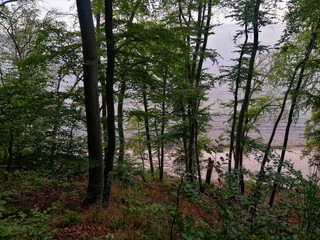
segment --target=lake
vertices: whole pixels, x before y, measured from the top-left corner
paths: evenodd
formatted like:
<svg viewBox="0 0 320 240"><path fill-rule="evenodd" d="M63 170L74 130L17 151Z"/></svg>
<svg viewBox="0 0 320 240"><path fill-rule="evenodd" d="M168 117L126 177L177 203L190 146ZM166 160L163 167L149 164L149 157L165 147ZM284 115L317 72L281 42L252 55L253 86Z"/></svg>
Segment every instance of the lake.
<svg viewBox="0 0 320 240"><path fill-rule="evenodd" d="M224 133L228 124L227 121L228 117L226 116L230 111L230 109L226 109L222 104L227 102L233 99L233 94L230 93L227 85L221 85L223 86L218 86L208 92L209 104L215 104L211 107L211 111L214 115L212 118L210 125L212 126L208 134L210 138L216 139L220 134ZM235 58L239 55L234 52L233 34L240 28L236 25L232 24L226 24L214 28L215 35L210 37L208 47L211 48L216 49L220 56L218 60L220 66L227 66L232 64L231 59ZM305 123L310 117L310 113L300 114L298 121L292 125L289 137L289 146L293 147L298 146L303 146L305 143L304 137ZM280 39L282 32L285 26L283 23L279 23L266 27L262 28L259 38L262 44L272 46ZM259 128L261 135L266 142L269 139L273 126L275 120L265 119ZM280 123L277 130L274 141L276 145L282 145L286 124L286 115L284 118ZM218 65L212 65L212 62L206 61L205 66L209 72L215 75L219 74ZM223 116L216 116L221 114Z"/></svg>

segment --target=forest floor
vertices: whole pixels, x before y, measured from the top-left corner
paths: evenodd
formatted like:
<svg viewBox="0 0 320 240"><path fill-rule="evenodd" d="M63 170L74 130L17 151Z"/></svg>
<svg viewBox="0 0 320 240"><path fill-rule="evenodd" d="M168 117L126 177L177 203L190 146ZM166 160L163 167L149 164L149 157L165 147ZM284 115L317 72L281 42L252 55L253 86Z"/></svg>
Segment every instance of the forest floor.
<svg viewBox="0 0 320 240"><path fill-rule="evenodd" d="M63 179L51 181L50 176L28 175L17 171L9 177L9 181L5 183L1 182L2 198L6 203L5 207L15 214L24 212L28 214L31 209L38 209L39 212L44 211L48 215L49 227L46 232L50 239L75 239L79 240L100 239L141 239L142 231L145 239L161 239L157 234L166 234L166 239L170 239L169 232L164 229L169 229L173 228L173 232L174 239L181 239L181 235L177 231L177 221L178 215L184 217L189 216L194 219L210 221L214 219L215 215L210 215L191 201L185 200L183 196L187 193L178 193L182 195L177 197L179 185L179 179L174 177L167 177L163 183L150 178L145 182L138 177L134 182L120 183L114 183L112 187L112 197L110 203L99 208L97 206L83 207L82 204L86 193L87 177L71 177L68 179ZM214 199L207 196L207 200L214 202ZM36 222L38 218L30 213ZM25 237L21 235L21 240Z"/></svg>
<svg viewBox="0 0 320 240"><path fill-rule="evenodd" d="M87 176L82 176L54 177L50 174L35 172L22 172L16 171L10 175L8 181L0 183L0 239L13 240L35 239L88 240L116 239L123 240L148 239L152 240L161 239L227 239L219 237L211 238L209 234L224 234L222 229L228 224L241 233L244 226L233 226L232 221L238 221L250 225L249 221L252 213L248 207L253 205L250 201L242 197L231 196L221 188L218 182L207 187L204 194L199 194L197 184L181 184L180 178L167 176L162 183L145 174L145 180L138 175L125 177L121 180L117 179L113 183L110 203L101 207L93 206L85 208L82 204L86 196ZM256 209L257 213L256 225L260 226L262 221L269 223L271 218L274 223L274 229L270 228L271 232L275 233L279 230L292 234L288 230L300 223L297 214L290 210L291 200L287 197L295 191L282 190L280 194L276 194L276 203L281 201L286 205L270 211L266 203L264 208ZM268 229L260 228L255 234L240 239L268 239ZM250 190L250 182L246 182L246 197ZM280 229L281 224L285 225L284 230ZM300 239L314 239L312 238L296 238Z"/></svg>

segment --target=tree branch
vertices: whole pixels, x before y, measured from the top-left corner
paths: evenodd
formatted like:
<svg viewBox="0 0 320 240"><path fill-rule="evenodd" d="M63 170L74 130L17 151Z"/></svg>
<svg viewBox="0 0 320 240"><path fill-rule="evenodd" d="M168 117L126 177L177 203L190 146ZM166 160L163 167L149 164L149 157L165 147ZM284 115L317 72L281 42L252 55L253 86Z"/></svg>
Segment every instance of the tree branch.
<svg viewBox="0 0 320 240"><path fill-rule="evenodd" d="M16 0L7 0L5 1L1 3L0 2L0 7L6 6L4 5L11 2L13 2L18 1Z"/></svg>

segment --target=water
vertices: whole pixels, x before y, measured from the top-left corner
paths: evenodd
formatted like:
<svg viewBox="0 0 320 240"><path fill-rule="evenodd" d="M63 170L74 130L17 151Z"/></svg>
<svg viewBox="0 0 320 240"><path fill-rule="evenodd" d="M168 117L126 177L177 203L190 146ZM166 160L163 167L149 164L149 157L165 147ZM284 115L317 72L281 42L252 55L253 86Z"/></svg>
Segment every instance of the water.
<svg viewBox="0 0 320 240"><path fill-rule="evenodd" d="M211 127L209 130L208 134L211 139L216 139L220 134L224 134L227 127L228 114L231 110L224 107L222 104L230 101L233 97L229 90L227 85L222 85L214 88L208 92L209 104L214 104L211 108L212 117L210 123ZM295 169L300 170L305 177L309 175L313 172L313 168L310 168L308 164L308 159L302 156L303 145L305 144L304 133L306 120L310 119L310 114L301 114L296 122L292 125L289 137L288 148L285 159L290 160L294 163ZM231 25L222 25L214 29L216 35L212 36L209 41L209 48L216 49L220 56L218 60L220 66L226 66L231 64L231 59L237 57L237 54L233 52L235 50L233 40L233 36L238 28L238 26L229 24ZM263 28L260 34L260 40L263 44L272 46L280 39L284 26L282 23ZM261 136L265 142L267 142L272 131L276 116L271 119L267 118L261 123L259 129ZM280 123L279 123L273 144L279 146L282 144L285 132L286 124L286 114ZM260 168L260 163L256 160L256 156L252 154L244 158L244 167L254 172L258 172ZM203 159L208 159L208 157L221 162L220 158L226 158L227 148L223 153L213 154L204 154ZM165 163L165 169L169 174L174 175L172 162L174 158L168 154ZM217 65L213 65L212 62L207 61L204 66L212 74L217 75L219 71ZM205 177L206 170L205 169L207 164L205 161L203 164L202 176ZM212 181L216 181L218 177L217 173L213 170ZM276 150L277 154L280 154L280 150ZM227 170L226 165L223 169Z"/></svg>
<svg viewBox="0 0 320 240"><path fill-rule="evenodd" d="M233 110L224 107L222 104L227 102L233 99L233 95L229 90L227 85L222 85L212 89L208 92L209 104L213 104L211 111L213 114L210 124L212 126L208 133L210 138L215 139L220 135L224 133L228 124L227 122L228 118L227 114ZM233 36L239 28L237 25L231 24L225 24L227 25L222 25L215 28L215 35L211 36L208 46L209 48L216 49L220 56L218 60L220 66L227 66L232 64L231 59L238 57L238 53L234 53L234 49ZM298 119L297 122L292 125L289 137L288 145L292 147L299 146L303 146L305 143L304 135L305 123L310 117L309 113L305 114L301 114ZM265 45L272 46L280 39L284 27L284 23L279 23L261 29L260 38L261 43ZM267 118L260 125L259 129L261 136L265 142L267 142L272 131L276 116L271 119ZM276 135L275 134L274 144L281 145L283 141L286 125L286 116L284 116L278 127ZM215 75L219 74L218 66L211 63L213 62L206 61L205 66L209 72ZM258 133L253 135L257 137ZM256 57L259 58L259 53Z"/></svg>

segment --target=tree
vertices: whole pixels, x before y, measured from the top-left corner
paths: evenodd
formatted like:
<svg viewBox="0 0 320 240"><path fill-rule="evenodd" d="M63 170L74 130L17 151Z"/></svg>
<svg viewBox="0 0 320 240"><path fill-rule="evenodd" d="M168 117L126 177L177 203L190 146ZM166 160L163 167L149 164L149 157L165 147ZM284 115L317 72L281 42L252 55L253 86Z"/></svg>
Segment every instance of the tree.
<svg viewBox="0 0 320 240"><path fill-rule="evenodd" d="M107 46L107 57L106 80L106 97L107 117L107 121L108 143L107 150L105 158L105 165L104 178L105 176L104 185L104 202L109 202L110 200L112 176L116 139L115 138L115 124L113 90L114 79L115 61L115 55L113 31L113 13L112 0L105 0L105 30Z"/></svg>
<svg viewBox="0 0 320 240"><path fill-rule="evenodd" d="M85 1L77 0L77 7L81 33L82 41L84 62L83 66L84 74L84 88L86 113L88 141L89 163L89 181L88 185L87 196L84 202L86 204L90 204L94 203L101 204L103 192L103 165L102 146L101 127L99 111L98 92L98 72L97 51L95 33L92 14L90 0Z"/></svg>
<svg viewBox="0 0 320 240"><path fill-rule="evenodd" d="M291 104L289 112L280 159L277 169L275 181L272 190L269 202L270 208L273 204L278 184L279 177L282 169L287 147L290 130L293 120L294 115L300 94L301 89L303 86L303 82L307 73L308 69L308 64L310 60L310 57L317 43L318 39L318 34L320 27L320 19L318 13L320 5L316 1L294 0L289 2L289 11L287 15L288 23L288 31L292 33L296 33L298 38L301 33L302 28L303 30L303 35L307 36L307 40L304 44L306 45L305 53L302 57L302 60L299 60L295 68L291 77L288 92L290 91L290 87L295 84L294 90L290 92L292 94L291 99ZM295 38L297 36L287 36L289 40L291 37ZM263 167L261 171L263 175ZM300 24L296 24L300 22Z"/></svg>
<svg viewBox="0 0 320 240"><path fill-rule="evenodd" d="M244 37L243 43L238 45L239 50L235 51L240 55L235 59L236 65L227 68L221 78L229 80L234 96L234 100L231 104L233 109L230 121L231 122L230 137L229 141L230 143L228 157L228 171L231 172L232 166L232 159L234 156L234 166L235 172L239 175L241 192L244 193L243 169L243 155L251 149L259 146L258 142L249 137L249 132L256 129L254 125L261 115L268 107L271 103L267 97L259 97L256 92L261 91L261 86L264 84L258 72L259 68L256 58L257 53L267 49L259 41L259 29L264 26L271 23L272 16L268 13L272 7L272 3L264 1L245 0L243 1L227 1L225 4L233 9L229 16L236 20L243 29L236 32L234 38L235 44L240 37ZM244 93L243 100L239 98L242 89ZM250 42L249 34L253 34L253 42Z"/></svg>
<svg viewBox="0 0 320 240"><path fill-rule="evenodd" d="M42 168L51 170L53 174L60 174L74 163L77 167L84 163L83 138L75 136L74 132L82 129L82 107L76 104L77 98L77 87L78 79L73 86L67 83L68 78L81 75L77 63L80 44L75 40L77 34L66 30L65 24L57 20L54 12L49 12L40 19L38 10L33 2L22 1L4 7L0 17L1 44L0 83L0 102L1 106L0 129L1 140L0 146L1 152L5 153L3 159L7 166L7 172L17 169L35 169Z"/></svg>

